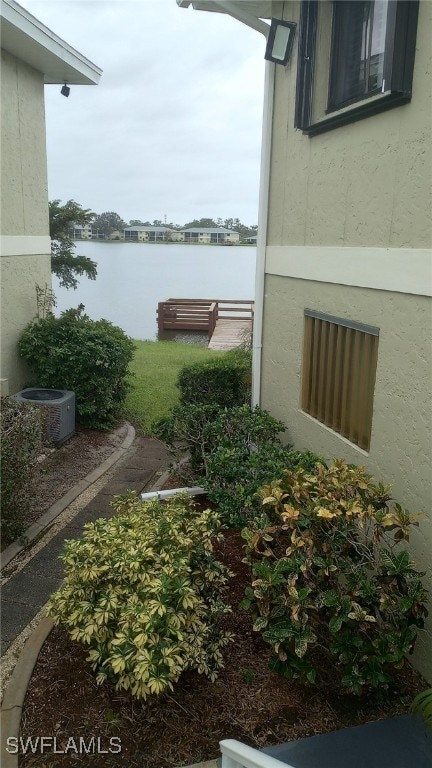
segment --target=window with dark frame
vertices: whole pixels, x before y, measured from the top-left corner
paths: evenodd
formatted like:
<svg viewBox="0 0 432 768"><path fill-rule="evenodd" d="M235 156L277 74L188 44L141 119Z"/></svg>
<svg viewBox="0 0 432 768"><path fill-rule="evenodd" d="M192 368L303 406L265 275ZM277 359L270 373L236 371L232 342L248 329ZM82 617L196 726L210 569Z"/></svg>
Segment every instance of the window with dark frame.
<svg viewBox="0 0 432 768"><path fill-rule="evenodd" d="M334 3L332 45L330 61L331 67L328 111L333 110L384 91L391 75L391 56L392 48L391 41L394 36L395 4L385 0L356 0L356 2L343 2L339 0Z"/></svg>
<svg viewBox="0 0 432 768"><path fill-rule="evenodd" d="M318 119L312 119L313 109L313 89L318 79L315 71L317 38L319 34L319 0L303 0L301 9L296 97L295 126L311 136L402 104L411 100L419 0L334 0L330 48L327 61L328 73L328 102L326 112Z"/></svg>
<svg viewBox="0 0 432 768"><path fill-rule="evenodd" d="M311 310L305 309L301 408L307 413L364 450L369 450L371 436L374 392L378 350L379 328L364 325Z"/></svg>

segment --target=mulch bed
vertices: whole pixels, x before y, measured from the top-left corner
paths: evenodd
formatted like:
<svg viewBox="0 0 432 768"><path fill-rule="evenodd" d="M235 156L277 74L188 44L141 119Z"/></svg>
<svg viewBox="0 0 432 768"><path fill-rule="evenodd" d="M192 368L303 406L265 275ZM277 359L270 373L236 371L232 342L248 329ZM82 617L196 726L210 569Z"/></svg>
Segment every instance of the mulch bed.
<svg viewBox="0 0 432 768"><path fill-rule="evenodd" d="M31 495L31 507L23 521L25 529L40 517L59 499L88 474L95 469L121 445L127 433L127 425L124 424L109 432L103 432L78 426L74 435L66 442L52 452L48 452L41 462L37 464L35 477ZM2 549L12 542L5 535L2 540Z"/></svg>
<svg viewBox="0 0 432 768"><path fill-rule="evenodd" d="M51 633L40 654L25 700L21 737L57 736L57 750L63 749L72 736L78 745L80 736L88 742L93 735L103 749L108 749L110 737L120 737L122 746L122 754L28 754L20 758L20 767L41 766L74 766L83 764L105 768L122 764L132 768L171 768L217 757L219 740L233 737L258 748L306 736L329 731L407 712L410 702L416 693L427 686L420 676L409 666L399 673L394 690L385 704L371 697L362 699L341 695L335 687L331 669L320 687L310 687L278 677L268 670L269 649L251 629L251 615L237 608L249 579L249 569L242 561L242 541L238 532L229 531L217 554L235 573L227 595L234 611L226 617L226 626L236 634L236 639L225 651L225 667L215 683L196 673L184 673L172 693L139 702L109 686L98 687L85 660L86 652L58 628Z"/></svg>

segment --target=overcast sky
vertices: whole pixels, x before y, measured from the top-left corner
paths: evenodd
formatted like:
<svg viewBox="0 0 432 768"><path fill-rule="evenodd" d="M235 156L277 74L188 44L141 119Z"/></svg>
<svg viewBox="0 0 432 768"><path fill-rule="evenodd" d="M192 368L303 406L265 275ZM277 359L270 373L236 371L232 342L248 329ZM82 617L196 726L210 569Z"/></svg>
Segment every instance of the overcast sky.
<svg viewBox="0 0 432 768"><path fill-rule="evenodd" d="M98 86L72 86L69 99L60 95L60 86L45 86L49 197L65 201L71 198L98 213L114 209L123 219L159 220L181 224L200 217L237 217L245 224L257 224L265 40L262 35L226 15L179 8L174 0L19 0L21 4L49 28L102 69L103 74Z"/></svg>

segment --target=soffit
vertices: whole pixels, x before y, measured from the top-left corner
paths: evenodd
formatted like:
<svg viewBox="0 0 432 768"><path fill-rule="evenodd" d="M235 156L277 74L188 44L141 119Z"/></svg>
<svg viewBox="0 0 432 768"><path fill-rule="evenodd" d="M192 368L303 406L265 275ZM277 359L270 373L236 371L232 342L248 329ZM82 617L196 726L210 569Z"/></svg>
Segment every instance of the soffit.
<svg viewBox="0 0 432 768"><path fill-rule="evenodd" d="M12 0L0 0L1 32L1 48L35 69L43 73L45 83L57 84L66 82L72 84L97 84L103 71L56 35L37 19Z"/></svg>
<svg viewBox="0 0 432 768"><path fill-rule="evenodd" d="M230 0L230 5L237 8L242 11L258 18L271 18L272 0ZM194 9L225 13L229 12L222 8L217 0L186 0L185 4L192 5Z"/></svg>

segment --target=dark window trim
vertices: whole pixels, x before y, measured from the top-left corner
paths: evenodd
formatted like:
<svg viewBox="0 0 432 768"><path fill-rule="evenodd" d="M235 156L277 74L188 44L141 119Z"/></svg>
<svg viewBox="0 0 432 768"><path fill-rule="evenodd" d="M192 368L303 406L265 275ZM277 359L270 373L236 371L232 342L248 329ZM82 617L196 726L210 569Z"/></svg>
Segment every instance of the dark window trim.
<svg viewBox="0 0 432 768"><path fill-rule="evenodd" d="M345 101L334 107L330 107L326 109L326 114L333 114L345 108L354 104L358 104L359 102L363 102L367 99L369 99L382 93L381 89L375 89L374 91L369 91L367 95L363 95L355 97Z"/></svg>
<svg viewBox="0 0 432 768"><path fill-rule="evenodd" d="M352 104L363 102L367 99L382 93L381 88L372 89L367 92L346 100L337 102L334 84L336 72L339 66L337 47L337 39L340 34L340 27L338 27L338 21L337 10L342 0L334 0L333 5L332 36L331 43L330 68L328 94L328 107L325 114L331 114ZM385 47L384 68L384 79L389 85L385 93L396 90L392 86L391 76L394 66L395 31L398 22L397 15L397 9L401 10L401 5L395 0L390 0L387 12L387 23Z"/></svg>
<svg viewBox="0 0 432 768"><path fill-rule="evenodd" d="M328 322L375 336L379 336L380 329L377 327L337 317L318 311L305 308L304 311L304 315Z"/></svg>
<svg viewBox="0 0 432 768"><path fill-rule="evenodd" d="M296 90L295 127L303 129L310 125L312 100L314 60L318 10L318 0L307 0L302 2L301 6L300 21L300 28Z"/></svg>
<svg viewBox="0 0 432 768"><path fill-rule="evenodd" d="M387 94L380 99L372 100L368 103L363 103L359 106L349 111L337 114L335 112L332 117L322 120L303 129L303 133L311 137L342 126L347 125L380 113L401 105L409 103L412 97L401 94Z"/></svg>
<svg viewBox="0 0 432 768"><path fill-rule="evenodd" d="M391 83L392 91L397 89L401 93L411 98L416 45L419 4L419 0L399 0L396 12L396 21L393 56L392 63L392 72ZM405 52L405 56L400 55L401 50Z"/></svg>
<svg viewBox="0 0 432 768"><path fill-rule="evenodd" d="M296 94L295 127L302 130L304 134L311 137L408 103L411 99L418 19L419 0L393 0L396 4L396 15L394 44L392 55L391 91L378 98L369 95L355 104L359 105L342 112L334 111L332 116L311 124L313 75L318 11L317 0L302 0L301 13Z"/></svg>

